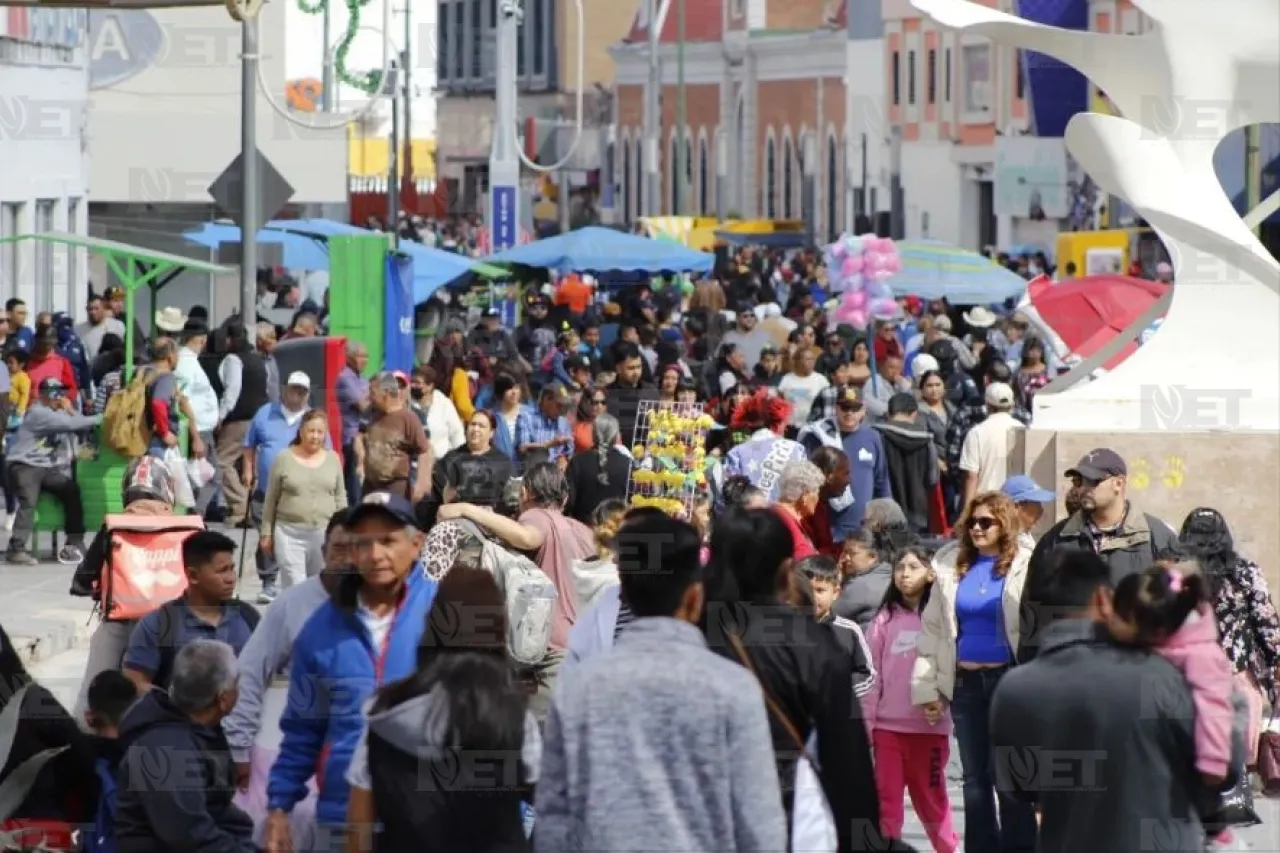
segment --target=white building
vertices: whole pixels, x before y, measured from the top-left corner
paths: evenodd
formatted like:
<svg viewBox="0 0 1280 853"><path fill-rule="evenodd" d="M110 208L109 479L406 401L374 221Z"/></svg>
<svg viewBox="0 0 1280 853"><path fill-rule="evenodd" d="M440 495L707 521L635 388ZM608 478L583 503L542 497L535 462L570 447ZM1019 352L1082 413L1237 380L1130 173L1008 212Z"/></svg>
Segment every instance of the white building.
<svg viewBox="0 0 1280 853"><path fill-rule="evenodd" d="M87 232L89 165L85 128L88 93L86 54L83 44L84 13L72 10L10 9L0 17L0 238L43 232ZM15 244L0 244L0 296L5 300L16 296L28 303L32 313L68 309L82 315L85 301L87 272L85 252L28 240Z"/></svg>
<svg viewBox="0 0 1280 853"><path fill-rule="evenodd" d="M181 237L183 232L214 217L215 209L207 189L241 151L241 26L220 7L140 10L94 9L89 14L90 95L89 138L94 155L90 184L92 204L90 223L93 235L165 251L209 258ZM258 148L294 189L291 205L345 206L347 189L347 137L345 127L315 131L290 122L285 116L287 3L266 3L259 18L260 83L256 97ZM239 304L234 281L225 290L202 275L183 275L162 291L161 304L188 308L196 303L209 306L216 318ZM298 122L337 123L340 116L296 115ZM106 279L106 270L95 266L94 284Z"/></svg>

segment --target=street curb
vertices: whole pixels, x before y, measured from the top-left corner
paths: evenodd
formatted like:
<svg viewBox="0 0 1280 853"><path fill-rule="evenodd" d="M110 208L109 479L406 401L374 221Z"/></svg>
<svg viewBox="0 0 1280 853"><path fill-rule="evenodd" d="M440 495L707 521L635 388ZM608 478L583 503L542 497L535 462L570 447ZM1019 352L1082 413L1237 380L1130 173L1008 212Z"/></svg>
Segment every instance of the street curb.
<svg viewBox="0 0 1280 853"><path fill-rule="evenodd" d="M44 662L57 655L86 647L90 640L94 626L85 620L59 619L49 619L48 626L35 636L11 636L10 640L23 664L28 667Z"/></svg>

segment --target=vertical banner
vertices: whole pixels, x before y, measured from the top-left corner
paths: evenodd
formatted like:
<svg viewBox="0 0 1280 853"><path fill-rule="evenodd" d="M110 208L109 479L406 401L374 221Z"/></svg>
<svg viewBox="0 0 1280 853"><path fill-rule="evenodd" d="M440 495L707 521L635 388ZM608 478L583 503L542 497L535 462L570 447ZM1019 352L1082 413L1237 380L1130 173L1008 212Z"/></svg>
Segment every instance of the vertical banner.
<svg viewBox="0 0 1280 853"><path fill-rule="evenodd" d="M491 251L496 254L515 247L518 243L519 229L518 217L519 205L516 187L509 185L492 185L490 189L490 223ZM502 326L514 329L520 320L517 301L511 297L497 302L495 306L500 310Z"/></svg>
<svg viewBox="0 0 1280 853"><path fill-rule="evenodd" d="M386 258L386 279L384 353L384 369L410 372L414 366L414 343L413 261L409 256L394 252L388 252Z"/></svg>

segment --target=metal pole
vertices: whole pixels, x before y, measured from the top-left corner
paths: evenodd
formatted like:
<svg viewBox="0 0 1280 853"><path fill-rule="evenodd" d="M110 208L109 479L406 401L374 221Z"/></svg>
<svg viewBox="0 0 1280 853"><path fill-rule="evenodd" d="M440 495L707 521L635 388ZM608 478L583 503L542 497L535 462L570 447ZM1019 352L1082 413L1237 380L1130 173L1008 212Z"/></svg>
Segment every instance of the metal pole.
<svg viewBox="0 0 1280 853"><path fill-rule="evenodd" d="M648 27L648 71L647 102L644 114L644 145L643 161L647 176L644 207L650 217L661 215L662 208L661 175L660 163L662 150L659 138L661 127L661 90L662 82L659 58L658 0L646 0Z"/></svg>
<svg viewBox="0 0 1280 853"><path fill-rule="evenodd" d="M1262 201L1261 182L1261 129L1259 125L1253 125L1245 128L1245 203L1244 212L1248 213L1254 210ZM1257 227L1252 229L1256 235L1261 235L1262 224L1258 223Z"/></svg>
<svg viewBox="0 0 1280 853"><path fill-rule="evenodd" d="M723 129L717 132L716 143L716 207L715 214L720 220L726 218L727 209L729 142L727 133Z"/></svg>
<svg viewBox="0 0 1280 853"><path fill-rule="evenodd" d="M399 211L399 150L400 138L399 117L398 70L393 62L390 81L391 93L391 133L389 145L388 184L388 231L393 234L398 234Z"/></svg>
<svg viewBox="0 0 1280 853"><path fill-rule="evenodd" d="M869 202L868 175L869 171L868 164L867 134L865 132L861 134L861 200L857 214L866 216ZM854 232L851 226L850 231Z"/></svg>
<svg viewBox="0 0 1280 853"><path fill-rule="evenodd" d="M520 173L516 127L518 119L517 106L517 79L518 39L523 13L521 0L498 0L498 20L496 24L495 102L495 120L492 135L489 169L489 195L487 216L492 252L500 252L516 246L519 230L519 205L518 188Z"/></svg>
<svg viewBox="0 0 1280 853"><path fill-rule="evenodd" d="M256 311L257 289L257 232L262 223L258 204L259 192L259 161L256 140L256 101L258 66L258 35L256 18L247 18L242 23L241 151L243 164L241 241L242 247L241 270L241 319L251 340L255 337L257 317Z"/></svg>
<svg viewBox="0 0 1280 853"><path fill-rule="evenodd" d="M334 110L334 77L333 52L331 42L331 19L330 2L325 2L323 6L322 25L322 110L327 113Z"/></svg>
<svg viewBox="0 0 1280 853"><path fill-rule="evenodd" d="M404 50L402 59L404 91L404 138L403 173L406 184L414 180L413 147L414 132L412 119L413 113L412 107L414 95L412 72L413 61L412 44L412 0L406 0L404 8Z"/></svg>
<svg viewBox="0 0 1280 853"><path fill-rule="evenodd" d="M571 207L572 203L571 194L570 163L558 170L556 175L557 183L557 208L560 232L567 233L571 230ZM555 128L555 137L556 143L554 147L555 157L557 161L563 157L568 146L564 144L564 132L569 129L567 112L561 109Z"/></svg>
<svg viewBox="0 0 1280 853"><path fill-rule="evenodd" d="M905 220L904 197L901 181L901 167L902 127L894 126L891 131L890 198L891 202L890 235L892 239L899 240L905 238Z"/></svg>
<svg viewBox="0 0 1280 853"><path fill-rule="evenodd" d="M676 120L677 150L672 178L675 200L673 215L683 215L686 205L686 184L689 171L689 152L686 146L687 118L687 95L685 73L686 0L677 0L677 116Z"/></svg>

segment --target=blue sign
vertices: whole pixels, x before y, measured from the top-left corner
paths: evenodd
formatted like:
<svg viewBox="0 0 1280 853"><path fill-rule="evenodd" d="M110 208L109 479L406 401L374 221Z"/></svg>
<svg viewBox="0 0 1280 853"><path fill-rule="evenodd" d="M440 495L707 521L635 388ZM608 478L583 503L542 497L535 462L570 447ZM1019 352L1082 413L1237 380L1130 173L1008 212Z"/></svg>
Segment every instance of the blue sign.
<svg viewBox="0 0 1280 853"><path fill-rule="evenodd" d="M384 369L410 372L414 366L415 337L414 322L414 305L412 296L413 280L413 261L409 256L389 251L386 262L385 323L384 328Z"/></svg>
<svg viewBox="0 0 1280 853"><path fill-rule="evenodd" d="M519 227L518 222L519 210L515 186L492 186L490 191L491 199L491 251L497 253L515 247L518 242Z"/></svg>

